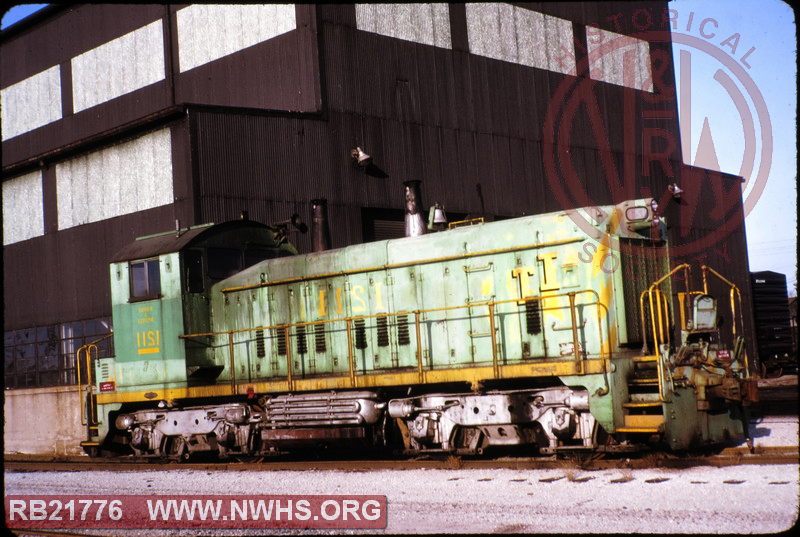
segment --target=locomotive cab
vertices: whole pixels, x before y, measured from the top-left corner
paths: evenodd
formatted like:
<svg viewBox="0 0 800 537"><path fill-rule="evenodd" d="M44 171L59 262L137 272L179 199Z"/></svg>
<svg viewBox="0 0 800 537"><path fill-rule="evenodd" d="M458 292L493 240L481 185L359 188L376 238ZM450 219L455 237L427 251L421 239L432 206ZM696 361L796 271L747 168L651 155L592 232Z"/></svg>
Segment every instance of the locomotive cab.
<svg viewBox="0 0 800 537"><path fill-rule="evenodd" d="M169 389L187 385L207 385L214 382L226 366L216 363L203 341L180 339L182 335L209 332L209 292L213 285L231 275L265 259L295 255L297 249L280 239L273 227L246 220L238 220L219 225L208 224L140 238L121 250L112 258L110 266L111 293L116 356L98 360L95 365L96 394L116 394L115 399L124 403L147 400L151 398L168 399ZM98 417L120 409L122 404L115 402L98 412ZM100 423L101 434L112 424Z"/></svg>
<svg viewBox="0 0 800 537"><path fill-rule="evenodd" d="M179 335L209 332L208 311L209 291L214 284L262 260L297 254L293 246L275 240L275 229L246 219L219 225L210 224L141 238L119 252L111 261L112 303L115 322L116 368L104 366L126 379L126 389L143 389L160 388L175 382L185 382L188 378L197 381L213 381L224 368L205 352L205 345L179 340Z"/></svg>

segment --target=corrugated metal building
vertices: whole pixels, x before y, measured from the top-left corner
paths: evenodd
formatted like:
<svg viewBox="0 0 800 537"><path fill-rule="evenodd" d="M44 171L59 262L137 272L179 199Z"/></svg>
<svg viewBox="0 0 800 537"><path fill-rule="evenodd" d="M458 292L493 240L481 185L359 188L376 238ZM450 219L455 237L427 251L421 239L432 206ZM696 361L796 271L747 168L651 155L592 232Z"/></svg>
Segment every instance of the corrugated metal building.
<svg viewBox="0 0 800 537"><path fill-rule="evenodd" d="M108 259L133 238L183 226L234 219L245 209L253 220L276 223L296 213L309 220L311 199L327 198L334 248L365 241L385 231L384 221L402 218L403 181L421 179L424 203L442 202L449 212L496 218L559 210L568 205L609 204L649 192L658 199L673 182L691 194L694 205L668 203L665 213L678 262L714 265L742 289L746 310L745 334L753 333L743 219L729 216L741 214L740 178L682 166L676 98L663 95L663 87L674 87L673 70L653 73L651 57L671 58L671 43L641 33L660 21L667 2L588 2L527 4L271 5L53 5L0 34L0 81L2 85L2 142L6 387L14 389L76 384L75 349L109 331ZM368 171L353 165L351 151L358 146L374 158ZM722 187L730 199L721 218L715 194ZM297 235L292 239L301 251L310 251L310 237ZM105 341L100 353L114 352ZM654 74L664 85L648 82Z"/></svg>

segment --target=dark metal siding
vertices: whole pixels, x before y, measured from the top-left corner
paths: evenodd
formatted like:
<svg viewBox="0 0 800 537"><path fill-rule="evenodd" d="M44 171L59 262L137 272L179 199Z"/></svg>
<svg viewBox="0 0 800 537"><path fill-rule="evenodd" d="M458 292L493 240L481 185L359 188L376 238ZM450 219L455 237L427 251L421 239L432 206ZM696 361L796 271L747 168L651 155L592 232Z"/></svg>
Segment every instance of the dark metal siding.
<svg viewBox="0 0 800 537"><path fill-rule="evenodd" d="M138 237L173 229L177 218L186 227L195 224L192 199L191 158L187 151L176 151L176 147L189 149L188 120L184 119L170 124L173 146L173 168L175 204L57 231L58 216L55 195L55 166L43 169L45 198L45 236L4 246L3 284L5 311L4 325L7 330L111 316L111 307L109 293L109 261L115 253Z"/></svg>
<svg viewBox="0 0 800 537"><path fill-rule="evenodd" d="M756 357L756 349L749 267L746 243L743 207L740 192L741 178L683 165L680 169L681 174L679 184L686 189L679 203L672 202L668 205L665 216L669 229L671 263L673 267L683 263L690 263L694 282L694 289L702 289L702 273L700 268L704 264L714 269L738 287L742 297L744 327L748 356L752 365ZM732 321L728 299L730 288L716 279L712 274L708 278L710 292L720 297L719 308L725 318L725 330L729 329ZM730 201L738 197L724 217L720 219L714 209L724 201L711 184L720 180L723 189L731 195ZM673 285L673 292L682 291L681 285Z"/></svg>
<svg viewBox="0 0 800 537"><path fill-rule="evenodd" d="M66 9L26 31L4 40L0 49L0 81L5 88L56 65L62 66L62 90L71 81L70 62L72 58L137 29L163 17L166 7L157 5L101 5L85 4ZM65 112L63 119L2 142L2 162L4 167L22 160L67 146L89 136L101 133L150 114L170 105L166 82L161 82L146 87L77 114L72 114L71 90L61 97L71 98L61 102Z"/></svg>
<svg viewBox="0 0 800 537"><path fill-rule="evenodd" d="M5 88L56 65L61 65L63 119L2 142L2 164L7 174L11 165L45 153L62 151L97 135L106 136L125 125L155 114L177 103L191 103L282 110L317 112L322 109L315 9L311 6L297 6L298 29L183 73L166 71L166 79L139 89L75 114L72 109L71 62L72 58L157 20L165 20L168 10L171 18L170 30L164 32L166 65L177 67L178 39L174 13L183 6L85 4L63 11L24 32L14 34L2 42L0 49L0 80ZM64 158L54 154L49 160Z"/></svg>
<svg viewBox="0 0 800 537"><path fill-rule="evenodd" d="M113 254L137 237L174 228L173 206L165 206L139 213L115 218L98 223L83 225L4 247L4 282L5 330L56 324L64 322L110 316L111 310L109 291L109 261Z"/></svg>
<svg viewBox="0 0 800 537"><path fill-rule="evenodd" d="M309 6L298 6L300 13L298 29L179 74L175 81L175 96L176 102L281 110L314 112L321 110L316 40L313 11L309 12Z"/></svg>

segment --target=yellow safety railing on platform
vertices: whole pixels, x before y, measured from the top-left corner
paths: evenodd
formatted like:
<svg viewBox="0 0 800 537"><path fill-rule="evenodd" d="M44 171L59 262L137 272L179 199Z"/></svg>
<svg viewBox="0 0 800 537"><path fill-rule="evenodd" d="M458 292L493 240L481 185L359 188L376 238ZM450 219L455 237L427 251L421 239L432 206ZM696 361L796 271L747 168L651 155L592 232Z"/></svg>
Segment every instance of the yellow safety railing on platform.
<svg viewBox="0 0 800 537"><path fill-rule="evenodd" d="M743 335L737 336L737 321L744 334L744 326L743 311L741 293L737 286L725 278L713 269L703 264L702 268L704 294L708 294L708 288L707 273L711 273L730 288L730 301L731 313L733 317L731 324L731 329L734 346L734 352L731 362L739 361L739 354L744 353L744 366L747 379L751 376L750 366L744 342ZM737 316L736 301L737 296L739 307Z"/></svg>
<svg viewBox="0 0 800 537"><path fill-rule="evenodd" d="M87 344L78 349L76 356L76 362L79 392L81 399L81 425L96 426L97 424L96 406L92 403L94 395L91 374L92 350L96 359L98 351L96 344ZM81 381L81 354L83 351L86 363L87 383L84 385ZM84 396L84 388L87 390Z"/></svg>
<svg viewBox="0 0 800 537"><path fill-rule="evenodd" d="M598 356L603 362L603 372L607 386L600 392L607 393L609 389L607 376L612 349L607 348L606 342L611 341L608 311L607 307L601 303L599 295L595 290L582 290L575 292L528 297L499 301L490 300L479 302L473 302L463 305L421 310L395 312L335 319L317 320L298 323L256 327L225 331L183 335L179 337L184 340L222 336L227 338L226 344L229 348L230 380L232 393L236 394L235 349L234 334L261 331L280 331L286 343L286 386L289 391L295 389L292 370L292 353L290 341L292 329L307 326L334 323L345 323L348 341L348 367L351 387L357 387L357 369L353 351L352 330L355 321L381 317L392 317L413 315L416 338L416 353L418 377L420 383L426 383L425 375L426 369L423 358L423 348L421 336L421 325L430 314L477 307L487 307L487 314L491 339L491 360L494 379L501 378L501 365L499 360L496 315L514 312L497 312L497 306L507 304L523 305L532 302L567 298L568 305L543 307L542 311L569 309L571 325L560 330L571 330L574 359L573 374L585 374L583 363L589 354L581 349L579 333L587 323L578 326L577 307L594 307L596 311ZM585 303L577 304L576 297L588 294L593 298Z"/></svg>
<svg viewBox="0 0 800 537"><path fill-rule="evenodd" d="M658 287L663 283L669 280L676 272L683 271L687 294L691 296L691 269L689 264L684 263L674 268L661 278L652 283L648 289L640 294L640 316L643 341L643 351L645 355L649 354L648 341L648 328L651 328L655 355L657 360L657 378L660 402L667 402L664 385L665 378L672 380L668 370L669 365L666 360L667 356L661 350L663 345L670 343L671 321L669 310L670 298ZM650 327L647 326L645 313L646 309L645 300L647 300L647 310L650 314ZM681 311L682 324L686 322L682 311Z"/></svg>
<svg viewBox="0 0 800 537"><path fill-rule="evenodd" d="M79 348L76 354L76 370L80 396L83 400L84 389L86 389L86 399L81 402L81 424L89 426L92 429L96 429L98 424L94 388L92 380L92 361L98 357L98 349L97 344L113 336L112 333ZM81 383L81 357L82 353L85 360L86 374L86 384Z"/></svg>

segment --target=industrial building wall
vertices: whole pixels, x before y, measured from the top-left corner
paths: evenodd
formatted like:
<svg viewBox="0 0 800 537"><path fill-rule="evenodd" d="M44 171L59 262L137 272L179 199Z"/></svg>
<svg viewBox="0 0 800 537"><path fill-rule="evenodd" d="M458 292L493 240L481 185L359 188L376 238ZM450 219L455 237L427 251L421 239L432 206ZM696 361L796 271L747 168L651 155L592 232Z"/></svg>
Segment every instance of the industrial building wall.
<svg viewBox="0 0 800 537"><path fill-rule="evenodd" d="M98 5L50 6L41 22L2 32L0 78L2 85L3 183L5 328L12 331L109 316L107 261L114 252L135 238L174 227L176 219L184 226L200 223L196 216L188 128L183 103L319 112L321 107L317 56L316 19L314 7L287 5L216 6Z"/></svg>
<svg viewBox="0 0 800 537"><path fill-rule="evenodd" d="M581 52L575 41L586 43L588 27L554 15L506 4L438 5L330 6L320 7L320 44L326 114L318 120L312 117L279 117L237 110L199 111L195 126L198 175L203 220L216 220L237 216L244 200L279 200L296 204L318 196L329 197L329 207L348 206L357 215L361 206L399 208L402 181L420 179L425 202L439 201L456 212L511 216L561 209L544 168L545 152L568 144L579 181L595 203L610 203L608 165L632 174L626 195L637 198L643 187L662 193L673 179L658 165L649 177L641 176L643 109L666 112L648 120L647 127L670 132L678 131L676 101L649 103L637 96L644 81L643 69L650 48L669 51L669 45L634 40L609 56L609 63L626 50L631 52L635 61L629 82L621 67L606 70L601 82L591 81L596 107L608 139L596 140L597 127L585 106L578 106L567 136L543 132L544 120L550 110L556 88L577 79L563 75L576 69L553 59L561 46L580 58ZM385 177L366 176L351 167L350 150L362 146ZM678 174L680 145L669 156L669 169ZM361 235L341 237L340 245L361 241ZM619 114L628 109L632 120L622 128ZM500 19L518 21L510 26L489 24ZM607 24L605 12L596 14L600 22ZM509 50L505 43L521 43ZM533 8L551 9L547 3Z"/></svg>
<svg viewBox="0 0 800 537"><path fill-rule="evenodd" d="M4 453L12 453L45 454L59 456L69 456L80 455L83 451L79 444L86 438L86 426L81 424L81 398L78 386L67 386L56 388L7 390L4 393L4 426L3 435ZM34 415L36 426L32 427ZM31 409L37 409L32 414Z"/></svg>
<svg viewBox="0 0 800 537"><path fill-rule="evenodd" d="M4 186L6 192L24 191L30 200L5 206L15 229L6 240L11 258L38 259L54 253L46 234L65 234L55 242L74 244L60 261L70 267L107 254L135 231L155 232L178 220L185 225L238 217L243 199L288 205L264 214L265 220L282 219L313 197L328 196L333 220L343 214L336 246L362 241L361 207L398 208L401 181L421 178L425 200L442 202L455 212L511 216L559 209L542 165L551 144L570 144L579 178L595 203L607 203L607 184L592 123L583 107L578 110L568 136L550 140L541 128L553 96L594 38L587 24L609 25L607 18L616 8L508 4L434 5L240 6L132 6L84 5L58 10L44 23L5 38L1 45L4 124L15 124L3 141L4 176L25 187ZM628 102L635 118L641 117L642 99L635 98L645 77L648 49L666 46L633 39L625 48L636 61L629 81L619 67L619 50L608 56L617 69L607 69L595 86L602 121L608 128L609 159L620 167L629 153L633 169L641 169L641 136L631 136L635 147L625 146L617 116ZM86 317L105 313L92 306L105 295L105 278L74 286L61 274L52 285L77 298L54 304L45 322L74 318L77 301ZM6 289L20 304L6 326L25 327L36 317L37 287L30 284ZM193 139L166 133L169 125L181 124L184 111L199 104L237 108L194 120ZM387 177L375 178L354 173L347 155L355 146L364 146ZM665 177L635 178L657 193L665 188ZM39 114L39 104L61 96L61 109ZM656 122L657 127L677 133L676 115ZM33 275L21 270L9 276L15 283ZM38 110L20 121L11 110ZM269 109L307 116L272 117ZM47 279L47 268L40 268L34 280ZM582 18L581 24L568 19L574 11ZM628 127L635 135L642 126L635 122Z"/></svg>
<svg viewBox="0 0 800 537"><path fill-rule="evenodd" d="M267 109L318 112L321 108L316 43L316 19L314 6L276 5L192 6L85 4L73 6L53 6L42 11L51 15L40 23L4 31L0 48L0 80L2 84L3 162L4 176L42 161L46 164L68 153L86 149L88 141L103 145L133 123L154 119L175 104L194 103Z"/></svg>

